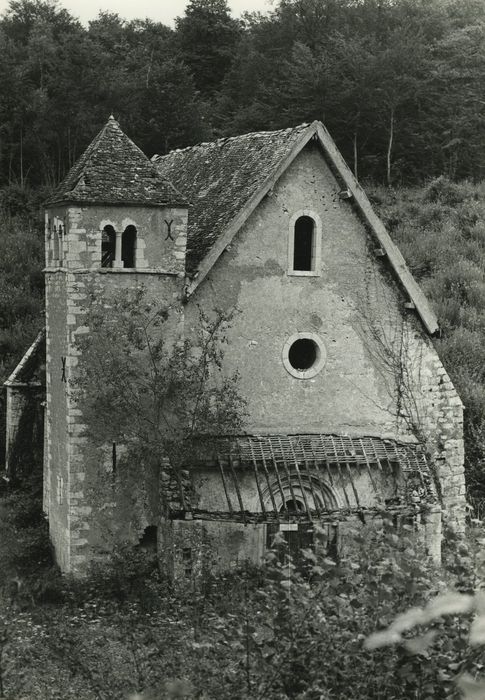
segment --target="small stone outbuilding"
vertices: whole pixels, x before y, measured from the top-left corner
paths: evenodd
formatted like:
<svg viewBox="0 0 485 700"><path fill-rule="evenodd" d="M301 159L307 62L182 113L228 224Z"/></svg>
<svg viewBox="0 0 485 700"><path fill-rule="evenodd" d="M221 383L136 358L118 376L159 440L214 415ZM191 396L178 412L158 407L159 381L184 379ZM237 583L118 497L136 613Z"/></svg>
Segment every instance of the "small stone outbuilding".
<svg viewBox="0 0 485 700"><path fill-rule="evenodd" d="M386 510L397 524L412 523L434 560L439 560L443 521L459 531L464 528L463 407L431 341L440 330L434 312L322 123L315 122L279 131L254 133L202 144L148 160L111 118L46 205L46 446L44 458L45 508L58 561L64 571L82 572L101 544L107 513L117 513L116 531L118 539L154 543L167 570L176 576L193 576L205 566L224 570L246 559L258 563L278 530L294 550L312 545L315 522L326 528L329 554L346 548L351 528L378 522ZM76 347L77 335L89 332L84 323L86 291L93 283L106 297L142 285L152 299L168 300L177 311L166 327L175 339L194 337L201 307L208 314L236 309L223 356L223 371L239 374L239 388L249 413L243 436L216 435L204 458L187 465L187 491L169 496L169 513L160 510L150 483L140 483L130 511L117 512L112 503L97 505L89 488L106 467L92 462L81 410L71 388L83 359ZM169 463L162 484L171 487ZM15 415L10 410L8 431Z"/></svg>

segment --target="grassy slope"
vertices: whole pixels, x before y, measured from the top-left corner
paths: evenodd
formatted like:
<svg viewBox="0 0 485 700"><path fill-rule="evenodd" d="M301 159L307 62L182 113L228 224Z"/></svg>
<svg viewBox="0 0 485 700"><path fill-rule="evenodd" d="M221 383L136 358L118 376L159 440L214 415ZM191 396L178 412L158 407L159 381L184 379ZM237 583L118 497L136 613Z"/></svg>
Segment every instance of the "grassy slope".
<svg viewBox="0 0 485 700"><path fill-rule="evenodd" d="M389 190L382 188L370 188L371 198L394 240L398 244L412 271L433 304L441 325L442 335L436 342L437 349L465 405L466 464L469 498L478 503L485 498L485 224L485 184L451 183L442 177L429 183L426 187Z"/></svg>

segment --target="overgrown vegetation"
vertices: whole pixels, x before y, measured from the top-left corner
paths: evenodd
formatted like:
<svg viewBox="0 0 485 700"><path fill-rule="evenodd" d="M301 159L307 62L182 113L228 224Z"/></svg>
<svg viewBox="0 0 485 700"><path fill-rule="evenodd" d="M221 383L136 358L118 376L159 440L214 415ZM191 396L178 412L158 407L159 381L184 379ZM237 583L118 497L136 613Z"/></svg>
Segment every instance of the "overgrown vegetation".
<svg viewBox="0 0 485 700"><path fill-rule="evenodd" d="M110 293L94 284L85 287L83 328L88 327L90 332L77 334L76 345L84 360L70 386L83 413L84 433L87 443L84 453L85 471L84 490L93 509L92 517L102 518L100 528L106 548L123 536L120 531L129 521L135 532L140 530L139 515L133 504L138 500L145 505L141 509L154 524L171 510L186 509L191 490L186 466L207 456L205 450L214 448L214 436L241 434L246 416L246 402L240 394L238 373L225 375L222 370L222 361L231 314L215 311L209 316L200 309L196 330L186 330L188 337L180 338L180 313L177 305L160 299L160 290L141 285ZM104 465L104 473L100 474L99 464Z"/></svg>
<svg viewBox="0 0 485 700"><path fill-rule="evenodd" d="M11 217L0 205L0 239L2 251L0 258L0 384L4 382L44 324L43 312L44 302L44 283L42 271L44 256L43 236L40 231L40 227L34 215L29 216L28 206L24 211L22 216ZM0 394L0 420L3 427L5 424L5 394L3 390ZM0 432L0 454L4 454L5 432L3 428Z"/></svg>
<svg viewBox="0 0 485 700"><path fill-rule="evenodd" d="M0 180L4 203L15 210L29 188L52 188L63 177L113 111L124 129L149 156L212 138L249 131L280 128L315 119L323 119L349 163L360 177L395 184L445 174L453 178L482 179L484 158L483 75L485 68L485 5L479 0L278 0L267 14L252 13L237 21L230 15L227 0L191 0L173 29L147 19L127 21L115 13L102 12L85 28L68 12L49 0L12 0L0 20L0 135Z"/></svg>
<svg viewBox="0 0 485 700"><path fill-rule="evenodd" d="M481 671L483 660L481 649L468 643L468 619L438 614L420 629L422 635L415 641L405 632L390 648L364 649L363 642L372 632L391 626L397 614L422 605L450 587L467 594L476 584L477 564L474 549L452 543L453 554L445 571L434 569L423 555L410 527L398 534L385 518L380 528L373 523L353 535L353 547L337 563L316 551L304 550L304 568L298 571L284 554L283 540L277 541L262 570L243 565L236 571L220 578L205 577L195 588L189 580L179 581L172 587L162 580L154 560L145 552L120 546L105 569L94 568L87 580L74 582L37 571L37 580L48 581L41 594L30 585L36 605L28 595L3 596L0 603L0 671L5 697L94 700L136 697L146 700L195 699L274 700L346 700L350 697L373 700L445 699L458 698L454 679L466 672L473 677ZM317 539L325 552L324 531L317 531Z"/></svg>
<svg viewBox="0 0 485 700"><path fill-rule="evenodd" d="M485 6L481 0L360 0L280 0L267 15L246 15L241 22L230 17L226 0L191 0L174 30L149 20L126 22L116 14L102 13L85 28L52 1L12 0L0 21L0 242L0 380L4 380L41 327L43 250L37 204L59 182L113 110L126 132L150 155L224 135L282 127L322 118L358 177L387 185L371 190L375 205L437 311L443 334L434 342L464 402L468 495L480 517L485 511L485 220L483 82L485 63ZM439 615L395 618L398 613L424 605L448 587L468 594L483 584L483 563L475 549L452 541L446 570L436 572L410 537L399 535L389 525L356 534L356 550L336 563L308 550L304 575L273 552L260 572L245 566L230 575L179 588L162 579L154 559L143 550L118 547L108 568L94 568L83 583L61 579L51 559L46 526L40 507L41 482L35 471L25 483L0 497L0 697L91 700L126 698L208 700L379 700L440 700L458 697L457 676L464 693L480 698L481 687L473 685L483 668L483 638L471 645L468 632L472 606L460 617L449 606ZM363 641L376 630L398 634L387 648L364 649Z"/></svg>
<svg viewBox="0 0 485 700"><path fill-rule="evenodd" d="M466 472L469 499L477 506L477 515L482 516L485 496L485 295L485 185L466 182L454 183L443 176L430 182L423 188L391 190L382 187L372 190L372 199L395 241L399 246L411 269L434 306L440 322L441 336L435 342L438 352L465 405Z"/></svg>

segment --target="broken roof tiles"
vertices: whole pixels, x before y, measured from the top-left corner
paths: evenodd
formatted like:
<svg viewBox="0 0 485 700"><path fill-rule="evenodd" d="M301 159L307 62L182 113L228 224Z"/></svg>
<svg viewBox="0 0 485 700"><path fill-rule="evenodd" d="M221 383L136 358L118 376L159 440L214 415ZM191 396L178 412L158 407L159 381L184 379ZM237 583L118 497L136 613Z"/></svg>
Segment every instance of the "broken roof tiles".
<svg viewBox="0 0 485 700"><path fill-rule="evenodd" d="M304 131L309 127L307 123L292 128L276 131L250 133L240 136L222 138L216 141L170 152L166 155L153 157L159 172L185 194L191 203L189 218L187 253L187 270L189 274L196 271L200 263L229 224L249 200L258 191L284 158L288 156Z"/></svg>
<svg viewBox="0 0 485 700"><path fill-rule="evenodd" d="M100 204L127 204L148 206L171 205L186 205L185 199L166 178L162 176L141 150L124 134L116 120L111 116L108 122L94 139L46 203L50 205L66 202Z"/></svg>

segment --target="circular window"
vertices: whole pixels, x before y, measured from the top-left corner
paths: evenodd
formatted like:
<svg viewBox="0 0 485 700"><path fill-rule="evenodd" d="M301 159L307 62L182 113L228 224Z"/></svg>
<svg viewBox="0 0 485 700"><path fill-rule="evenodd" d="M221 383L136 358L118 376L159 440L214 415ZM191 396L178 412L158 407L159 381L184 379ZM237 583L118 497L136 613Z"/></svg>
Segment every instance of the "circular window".
<svg viewBox="0 0 485 700"><path fill-rule="evenodd" d="M323 367L326 360L326 353L325 348L321 340L314 333L298 333L288 339L283 350L283 362L286 369L292 376L303 379L313 378Z"/></svg>
<svg viewBox="0 0 485 700"><path fill-rule="evenodd" d="M305 371L311 368L316 362L318 354L318 347L314 341L306 338L295 340L295 342L289 348L288 359L293 369L300 371Z"/></svg>

